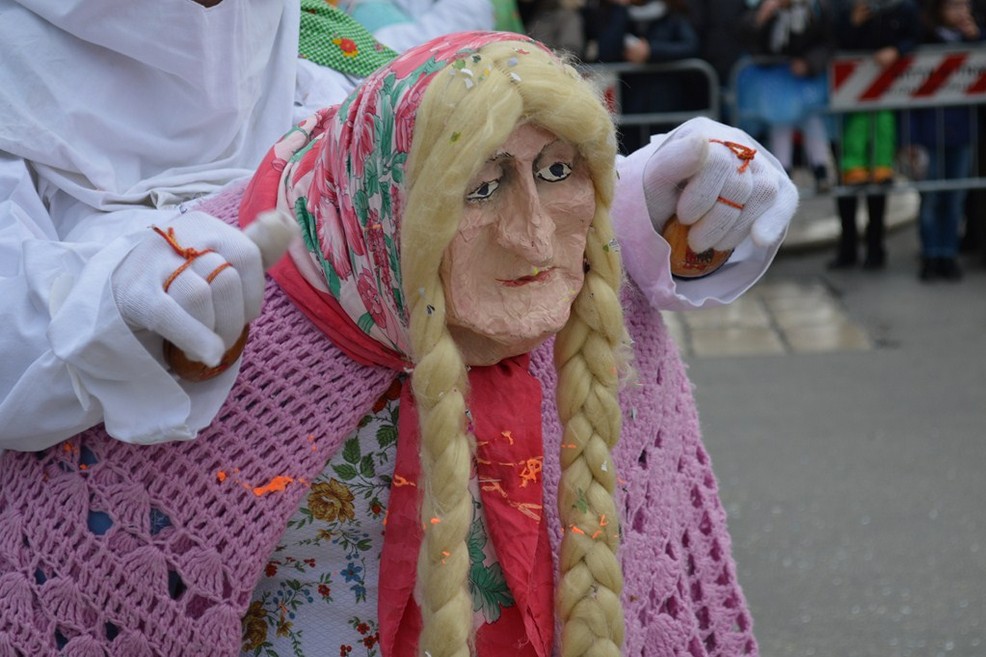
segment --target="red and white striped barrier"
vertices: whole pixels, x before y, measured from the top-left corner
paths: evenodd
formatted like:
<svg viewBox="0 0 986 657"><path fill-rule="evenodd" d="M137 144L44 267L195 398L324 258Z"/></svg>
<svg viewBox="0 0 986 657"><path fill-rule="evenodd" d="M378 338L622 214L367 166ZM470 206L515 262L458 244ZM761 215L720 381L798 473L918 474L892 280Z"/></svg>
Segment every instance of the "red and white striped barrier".
<svg viewBox="0 0 986 657"><path fill-rule="evenodd" d="M840 55L831 63L829 105L832 110L849 110L886 107L913 107L986 102L986 47L964 50L924 49L901 57L887 68L881 67L868 55Z"/></svg>

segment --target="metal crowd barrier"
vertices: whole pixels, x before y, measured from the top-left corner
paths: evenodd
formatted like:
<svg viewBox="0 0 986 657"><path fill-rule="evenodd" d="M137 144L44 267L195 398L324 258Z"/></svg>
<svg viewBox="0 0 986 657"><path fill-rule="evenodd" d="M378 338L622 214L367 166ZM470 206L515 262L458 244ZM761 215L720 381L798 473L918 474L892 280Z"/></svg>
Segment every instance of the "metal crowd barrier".
<svg viewBox="0 0 986 657"><path fill-rule="evenodd" d="M912 145L906 126L910 113L919 109L930 109L935 112L937 128L937 158L942 159L944 124L944 109L957 106L970 106L970 130L972 150L972 159L969 176L959 179L914 179L898 174L892 184L856 186L835 185L829 193L834 196L846 196L861 193L887 193L899 191L938 191L960 189L986 189L986 178L981 170L980 145L980 115L986 102L983 93L965 98L952 96L943 101L923 100L893 96L868 100L853 106L842 102L835 106L830 101L823 113L832 119L833 129L829 140L840 144L842 128L841 116L846 113L882 110L897 111L898 152ZM750 120L758 120L766 126L767 122L760 117L744 111L739 102L739 78L748 67L777 65L785 62L787 58L771 56L754 56L742 59L732 68L727 90L724 94L725 108L732 124L742 126ZM952 53L976 52L975 46L961 49L929 45L920 47L911 54L913 60L925 55L938 57ZM839 52L836 57L867 57L871 54ZM986 76L986 69L979 68L965 76ZM944 66L934 75L950 75L956 72ZM980 45L977 55L984 52ZM832 87L830 70L830 92ZM977 61L976 67L983 64ZM906 69L900 73L906 75Z"/></svg>
<svg viewBox="0 0 986 657"><path fill-rule="evenodd" d="M714 68L706 61L696 58L689 58L671 62L655 64L605 63L584 64L580 67L583 74L601 89L619 127L624 131L631 126L639 129L644 142L648 139L653 126L675 125L692 118L703 116L718 120L721 115L721 95L719 79ZM704 106L687 110L641 113L624 113L621 105L623 90L627 85L625 79L626 75L652 74L695 74L702 77L708 101Z"/></svg>

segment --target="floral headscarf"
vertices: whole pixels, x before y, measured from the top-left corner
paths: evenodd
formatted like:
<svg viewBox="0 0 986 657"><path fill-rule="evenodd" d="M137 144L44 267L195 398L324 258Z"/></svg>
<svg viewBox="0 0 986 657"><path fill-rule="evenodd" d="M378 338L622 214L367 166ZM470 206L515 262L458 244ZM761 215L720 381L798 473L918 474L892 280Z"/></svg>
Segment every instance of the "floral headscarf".
<svg viewBox="0 0 986 657"><path fill-rule="evenodd" d="M389 355L370 358L352 354L358 361L392 366L396 360L407 362L409 352L408 315L402 288L399 261L400 225L405 196L405 167L414 130L415 117L425 91L436 74L450 63L468 57L483 45L497 41L525 39L515 34L467 32L438 39L409 51L366 79L342 105L320 111L287 133L270 152L246 196L251 206L240 210L245 219L274 204L268 194L256 189L258 182L269 190L274 176L280 179L275 206L296 216L302 226L306 252L292 251L293 260L304 278L321 293L330 295L354 323Z"/></svg>

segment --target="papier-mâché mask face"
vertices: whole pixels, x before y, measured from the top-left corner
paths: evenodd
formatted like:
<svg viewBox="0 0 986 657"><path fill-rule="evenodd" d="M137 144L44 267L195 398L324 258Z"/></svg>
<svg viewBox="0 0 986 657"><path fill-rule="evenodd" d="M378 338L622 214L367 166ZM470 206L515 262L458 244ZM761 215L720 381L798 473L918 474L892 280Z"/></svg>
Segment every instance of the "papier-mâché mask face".
<svg viewBox="0 0 986 657"><path fill-rule="evenodd" d="M595 191L590 175L575 146L534 124L522 122L488 159L467 186L464 215L457 234L446 251L441 269L446 292L448 325L469 365L493 364L506 357L526 353L560 330L568 320L571 304L584 282L583 260L587 233L595 212Z"/></svg>

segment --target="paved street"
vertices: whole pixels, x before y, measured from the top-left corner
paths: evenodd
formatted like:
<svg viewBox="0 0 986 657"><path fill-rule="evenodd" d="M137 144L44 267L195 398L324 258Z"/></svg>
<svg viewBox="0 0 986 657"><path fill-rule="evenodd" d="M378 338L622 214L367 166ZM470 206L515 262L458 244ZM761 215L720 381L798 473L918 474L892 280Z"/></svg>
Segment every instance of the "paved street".
<svg viewBox="0 0 986 657"><path fill-rule="evenodd" d="M886 271L827 272L831 248L784 251L764 281L754 288L749 310L720 317L723 324L761 321L778 336L779 346L722 353L698 348L694 332L716 328L688 318L675 320L697 398L704 431L730 520L740 580L751 605L763 657L816 656L863 657L981 657L986 654L986 269L971 258L965 261L966 277L961 283L918 283L916 230L913 224L900 226L888 239L889 261ZM816 327L840 323L852 338L844 342L828 337L825 348L796 348L788 329L815 323ZM784 291L813 299L787 327L779 319L786 307L771 301ZM816 221L833 201L821 198L805 205L799 228Z"/></svg>

